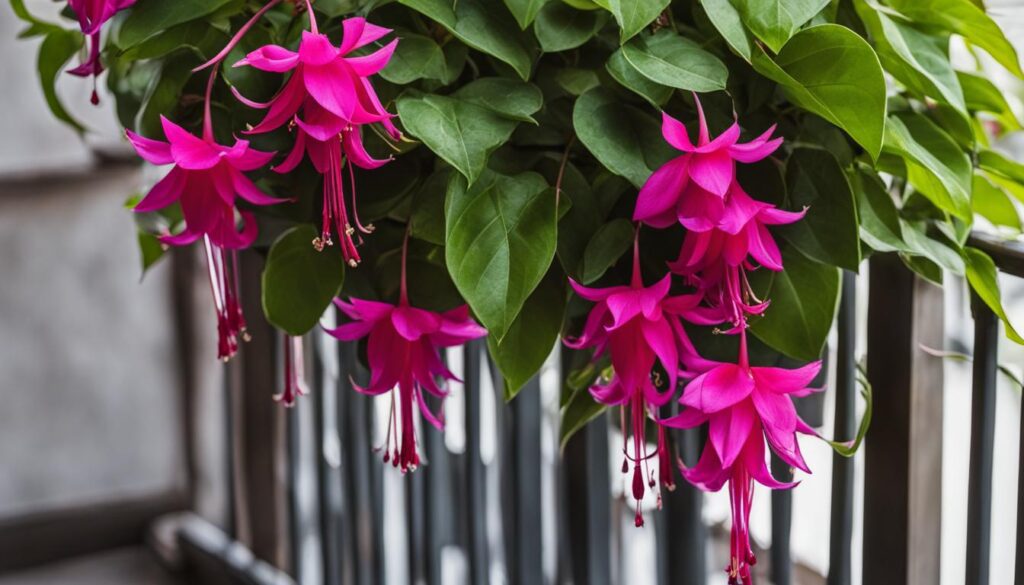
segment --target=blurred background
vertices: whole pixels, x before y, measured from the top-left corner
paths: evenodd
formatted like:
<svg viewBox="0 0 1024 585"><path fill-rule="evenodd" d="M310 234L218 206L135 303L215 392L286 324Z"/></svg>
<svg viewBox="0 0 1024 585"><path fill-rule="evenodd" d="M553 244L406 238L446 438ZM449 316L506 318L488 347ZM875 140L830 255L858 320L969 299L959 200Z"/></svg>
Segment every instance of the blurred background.
<svg viewBox="0 0 1024 585"><path fill-rule="evenodd" d="M383 424L376 425L376 438L355 442L343 416L372 428L387 415L388 403L335 391L286 413L269 399L276 390L273 365L242 359L225 369L214 358L214 326L199 262L188 250L171 254L143 276L132 217L123 203L159 176L139 166L121 136L107 95L98 108L89 104L91 81L63 75L59 87L66 106L91 129L83 139L50 117L35 74L36 42L15 39L22 25L5 6L0 15L0 205L0 523L0 585L71 584L166 584L199 582L181 572L183 530L199 550L227 552L239 569L202 582L287 583L419 583L418 554L428 556L442 583L464 584L476 568L463 546L439 546L428 551L410 550L406 520L430 491L381 463L370 448L382 442ZM469 403L458 390L448 406L450 426L435 448L455 462L467 452L467 432L479 434L487 514L478 537L489 553L489 583L509 582L505 519L497 503L515 474L507 471L500 420L512 417L497 396L485 363L468 366L461 352L448 355L455 372L478 377L479 396ZM942 585L964 582L967 523L967 476L971 399L971 364L944 360L942 436L941 556L923 561L940 564ZM531 503L542 510L541 566L537 571L545 583L566 582L566 560L557 545L567 499L558 449L559 362L553 358L536 384L539 403L540 499ZM802 446L813 471L793 494L792 551L795 584L818 585L828 572L833 451L825 444L808 440ZM996 414L991 572L997 583L1009 578L1014 568L1021 391L1000 376ZM612 472L608 487L616 502L611 511L612 571L601 583L652 583L663 569L664 529L632 529L632 512L621 497L626 479ZM707 561L709 584L724 584L728 528L728 495L706 496L701 512L711 540ZM965 283L947 275L945 310L946 349L972 353L973 328ZM336 543L329 526L318 521L332 496L318 461L332 459L345 518L353 517L352 543ZM990 0L986 4L1020 49L1024 49L1024 1ZM853 583L860 583L861 515L887 512L863 509L863 454L856 458ZM755 503L754 534L761 548L771 547L771 511L767 490L760 489ZM1003 283L1007 310L1018 325L1024 324L1024 285L1008 277ZM865 352L867 276L859 278L858 356ZM1000 360L1019 375L1024 359L1022 348L1003 341ZM329 566L376 554L384 555L373 573ZM1021 86L992 67L992 76L1019 108ZM375 474L365 481L347 477L349 455ZM1010 136L998 146L1024 160L1024 137ZM606 430L610 468L617 468L620 437ZM60 4L44 0L26 2L37 15L56 14ZM830 389L823 404L824 434L830 437L834 394ZM338 363L319 359L319 379L338 376ZM478 409L480 429L466 429L466 406ZM447 495L456 513L468 513L458 493ZM273 335L253 343L273 356ZM330 546L344 547L352 557L321 554ZM974 57L961 50L961 68L974 69ZM323 356L326 341L317 337L307 344ZM365 500L358 490L375 490L379 501ZM258 315L258 300L249 299L249 317ZM361 402L348 412L333 401ZM343 415L323 421L325 408ZM271 566L287 568L291 578Z"/></svg>

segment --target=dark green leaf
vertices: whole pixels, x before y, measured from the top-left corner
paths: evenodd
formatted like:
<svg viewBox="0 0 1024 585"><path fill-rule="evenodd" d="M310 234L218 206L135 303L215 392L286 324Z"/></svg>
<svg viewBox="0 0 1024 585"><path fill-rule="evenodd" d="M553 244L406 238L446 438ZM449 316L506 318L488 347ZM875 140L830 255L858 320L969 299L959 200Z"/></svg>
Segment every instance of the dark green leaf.
<svg viewBox="0 0 1024 585"><path fill-rule="evenodd" d="M711 22L735 53L750 63L753 53L753 43L742 21L740 14L729 0L700 0L700 3Z"/></svg>
<svg viewBox="0 0 1024 585"><path fill-rule="evenodd" d="M748 28L777 54L795 32L817 14L828 4L828 0L731 0Z"/></svg>
<svg viewBox="0 0 1024 585"><path fill-rule="evenodd" d="M963 275L965 270L964 262L959 252L943 242L928 236L924 230L924 226L917 225L906 221L901 220L902 231L904 239L908 246L909 253L926 258L946 270L958 275Z"/></svg>
<svg viewBox="0 0 1024 585"><path fill-rule="evenodd" d="M554 195L541 175L532 172L508 177L487 170L470 188L461 176L454 176L449 186L446 207L446 263L454 282L483 324L498 341L503 340L527 299L547 271L554 256L557 236Z"/></svg>
<svg viewBox="0 0 1024 585"><path fill-rule="evenodd" d="M175 0L170 2L157 0L142 1L134 6L120 28L115 42L122 50L126 50L159 33L177 25L204 17L216 11L232 0Z"/></svg>
<svg viewBox="0 0 1024 585"><path fill-rule="evenodd" d="M411 220L412 224L411 232L414 237L439 245L445 245L445 216L444 211L448 185L451 175L450 171L446 168L431 175L420 187L414 196Z"/></svg>
<svg viewBox="0 0 1024 585"><path fill-rule="evenodd" d="M54 29L47 34L40 47L37 64L39 77L45 99L50 111L57 119L61 120L80 134L84 132L85 128L69 114L62 104L57 94L56 87L56 81L64 65L75 55L82 45L82 37L80 33L62 29Z"/></svg>
<svg viewBox="0 0 1024 585"><path fill-rule="evenodd" d="M621 50L623 55L635 69L650 80L669 87L700 92L709 92L725 89L728 71L723 63L692 41L668 30L663 30L650 37L642 37L635 39L624 45Z"/></svg>
<svg viewBox="0 0 1024 585"><path fill-rule="evenodd" d="M431 39L424 36L412 34L400 34L400 40L389 64L380 73L381 77L395 84L405 85L422 78L438 80L444 80L448 71L444 54L440 47Z"/></svg>
<svg viewBox="0 0 1024 585"><path fill-rule="evenodd" d="M161 66L159 72L153 79L142 102L142 106L136 122L137 131L142 135L153 138L159 138L163 136L163 131L159 116L172 116L182 96L182 91L192 74L191 69L196 62L180 58L156 62Z"/></svg>
<svg viewBox="0 0 1024 585"><path fill-rule="evenodd" d="M600 79L596 72L587 69L567 68L563 68L558 70L555 74L555 78L559 86L571 95L578 96L593 88L600 85Z"/></svg>
<svg viewBox="0 0 1024 585"><path fill-rule="evenodd" d="M670 0L596 0L597 4L601 5L613 14L620 27L620 42L624 43L650 24L668 7Z"/></svg>
<svg viewBox="0 0 1024 585"><path fill-rule="evenodd" d="M917 190L926 196L938 207L966 220L971 217L970 199L971 187L971 162L955 141L940 128L925 117L917 113L890 117L886 130L885 151L902 157L907 167L908 180Z"/></svg>
<svg viewBox="0 0 1024 585"><path fill-rule="evenodd" d="M560 1L548 1L538 14L534 26L534 32L544 52L557 52L573 49L582 45L595 35L605 22L606 17L604 13L591 10L578 10Z"/></svg>
<svg viewBox="0 0 1024 585"><path fill-rule="evenodd" d="M594 400L588 390L584 388L574 392L566 405L561 411L560 444L563 450L570 438L592 420L604 412L606 407Z"/></svg>
<svg viewBox="0 0 1024 585"><path fill-rule="evenodd" d="M334 297L339 294L344 280L344 261L336 248L327 248L319 253L311 244L318 235L312 225L299 225L285 232L276 240L270 250L262 277L262 303L264 312L269 322L289 334L296 336L305 334L315 326Z"/></svg>
<svg viewBox="0 0 1024 585"><path fill-rule="evenodd" d="M459 99L486 108L502 116L517 120L537 124L531 116L543 107L543 95L539 89L532 84L499 77L490 77L476 80L460 88L453 96Z"/></svg>
<svg viewBox="0 0 1024 585"><path fill-rule="evenodd" d="M967 246L964 250L964 258L966 262L966 275L972 288L991 310L1003 321L1007 337L1019 344L1024 345L1024 340L1010 322L1002 305L1001 297L996 267L992 259L983 251Z"/></svg>
<svg viewBox="0 0 1024 585"><path fill-rule="evenodd" d="M878 176L873 174L856 173L853 181L857 198L861 237L865 243L873 249L882 252L893 252L907 249L903 240L902 231L897 208L893 199Z"/></svg>
<svg viewBox="0 0 1024 585"><path fill-rule="evenodd" d="M521 29L525 30L534 20L543 7L550 0L505 0L503 1L518 23Z"/></svg>
<svg viewBox="0 0 1024 585"><path fill-rule="evenodd" d="M582 277L582 284L590 284L599 278L625 253L630 249L634 238L635 228L631 222L623 218L618 218L602 226L596 231L585 249L582 265L579 271Z"/></svg>
<svg viewBox="0 0 1024 585"><path fill-rule="evenodd" d="M612 54L606 64L606 68L611 76L621 85L642 97L654 107L659 108L669 100L673 92L672 88L653 82L634 68L625 57L623 51L620 49Z"/></svg>
<svg viewBox="0 0 1024 585"><path fill-rule="evenodd" d="M163 258L167 246L161 242L157 236L139 230L137 233L137 241L140 253L142 276L144 277L148 270Z"/></svg>

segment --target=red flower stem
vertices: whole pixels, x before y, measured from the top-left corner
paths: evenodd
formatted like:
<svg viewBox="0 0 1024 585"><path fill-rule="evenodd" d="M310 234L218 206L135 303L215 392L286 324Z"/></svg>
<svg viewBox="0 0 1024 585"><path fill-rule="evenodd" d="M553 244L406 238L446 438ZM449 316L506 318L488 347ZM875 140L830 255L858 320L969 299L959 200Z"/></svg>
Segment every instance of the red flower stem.
<svg viewBox="0 0 1024 585"><path fill-rule="evenodd" d="M208 61L192 70L198 72L216 64L220 63L241 40L248 31L265 13L278 4L283 0L271 0L265 6L255 13L253 17L245 23L228 43L218 54Z"/></svg>
<svg viewBox="0 0 1024 585"><path fill-rule="evenodd" d="M641 224L637 222L635 231L633 247L633 264L631 285L635 288L642 288L643 284L640 267L639 238Z"/></svg>
<svg viewBox="0 0 1024 585"><path fill-rule="evenodd" d="M305 0L305 2L309 16L311 33L315 34L319 34L316 20L314 12L312 6L311 0Z"/></svg>
<svg viewBox="0 0 1024 585"><path fill-rule="evenodd" d="M204 97L203 139L209 142L214 142L211 111L211 100L212 90L217 76L218 68L213 68L210 73L207 84Z"/></svg>

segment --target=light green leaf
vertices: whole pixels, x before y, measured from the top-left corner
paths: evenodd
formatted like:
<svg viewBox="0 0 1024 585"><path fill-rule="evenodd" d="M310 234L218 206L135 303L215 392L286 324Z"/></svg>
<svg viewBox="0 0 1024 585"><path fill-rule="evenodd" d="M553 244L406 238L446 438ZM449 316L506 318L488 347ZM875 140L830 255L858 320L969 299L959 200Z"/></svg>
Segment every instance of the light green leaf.
<svg viewBox="0 0 1024 585"><path fill-rule="evenodd" d="M1002 154L996 151L988 149L983 149L978 154L978 163L979 167L989 172L1013 181L1024 186L1024 165L1015 161L1008 159Z"/></svg>
<svg viewBox="0 0 1024 585"><path fill-rule="evenodd" d="M541 175L530 172L508 177L487 170L471 188L461 176L454 176L449 186L446 204L446 263L455 284L483 324L498 341L503 341L527 299L546 273L554 257L557 236L554 195Z"/></svg>
<svg viewBox="0 0 1024 585"><path fill-rule="evenodd" d="M525 80L529 78L532 62L531 53L525 37L508 16L507 9L496 0L460 0L454 3L443 0L399 0L400 3L417 11L439 23L447 29L457 38L469 46L492 56L508 64Z"/></svg>
<svg viewBox="0 0 1024 585"><path fill-rule="evenodd" d="M134 6L118 31L116 43L122 50L126 50L173 26L201 18L213 13L232 0L182 0L166 1L151 0L140 2Z"/></svg>
<svg viewBox="0 0 1024 585"><path fill-rule="evenodd" d="M597 280L625 253L630 249L634 238L635 228L629 220L622 218L618 218L602 226L596 231L586 247L579 272L582 276L582 284L589 284Z"/></svg>
<svg viewBox="0 0 1024 585"><path fill-rule="evenodd" d="M611 55L606 64L606 68L610 75L621 85L642 97L656 108L662 107L671 97L673 92L672 88L653 82L643 75L632 66L625 57L621 48Z"/></svg>
<svg viewBox="0 0 1024 585"><path fill-rule="evenodd" d="M790 39L774 61L762 50L756 50L753 55L753 65L758 72L782 85L784 92L789 99L799 106L822 117L843 129L875 159L880 153L884 134L886 107L886 90L882 68L874 51L859 35L840 25L826 24L802 30Z"/></svg>
<svg viewBox="0 0 1024 585"><path fill-rule="evenodd" d="M886 130L884 150L889 153L899 155L906 163L909 182L920 192L930 199L939 208L965 219L970 219L971 167L970 160L953 139L935 124L920 114L902 114L890 117Z"/></svg>
<svg viewBox="0 0 1024 585"><path fill-rule="evenodd" d="M1024 340L1010 322L1002 304L997 271L993 260L983 251L967 246L964 250L964 259L966 263L966 275L972 288L985 303L1003 322L1006 335L1013 341L1024 346Z"/></svg>
<svg viewBox="0 0 1024 585"><path fill-rule="evenodd" d="M659 124L648 115L628 105L624 104L605 88L599 87L591 90L578 98L573 113L573 124L579 139L604 166L614 173L626 178L637 187L642 186L654 168L663 163L673 152L662 138Z"/></svg>
<svg viewBox="0 0 1024 585"><path fill-rule="evenodd" d="M821 264L809 259L790 246L784 246L782 252L785 271L778 273L763 270L754 273L753 285L757 291L769 290L767 296L772 302L763 318L753 323L751 330L759 339L771 347L795 359L807 361L819 359L838 306L841 273L838 268Z"/></svg>
<svg viewBox="0 0 1024 585"><path fill-rule="evenodd" d="M670 0L598 0L597 3L607 8L614 16L620 27L620 42L624 43L634 36L650 24L669 6Z"/></svg>
<svg viewBox="0 0 1024 585"><path fill-rule="evenodd" d="M271 247L262 276L262 306L268 322L291 335L298 336L304 334L316 326L324 311L340 292L344 279L344 260L336 248L327 248L320 253L314 248L312 242L318 235L313 227L307 224L294 227L281 235Z"/></svg>
<svg viewBox="0 0 1024 585"><path fill-rule="evenodd" d="M489 156L497 147L506 142L517 123L503 117L484 107L448 97L433 95L427 95L422 97L402 97L397 102L397 108L403 124L410 134L423 142L435 153L453 166L472 183L483 173Z"/></svg>
<svg viewBox="0 0 1024 585"><path fill-rule="evenodd" d="M400 34L400 40L390 62L380 73L381 77L395 84L405 85L422 78L437 80L444 80L448 71L444 54L440 47L430 38L414 34Z"/></svg>
<svg viewBox="0 0 1024 585"><path fill-rule="evenodd" d="M669 30L663 30L650 37L637 38L624 45L621 50L623 55L635 69L651 81L674 88L700 92L709 92L725 89L728 71L723 63L695 43Z"/></svg>
<svg viewBox="0 0 1024 585"><path fill-rule="evenodd" d="M958 275L963 275L965 270L964 263L959 252L943 242L928 236L925 232L925 227L901 220L902 232L910 254L923 257L933 262L942 268Z"/></svg>
<svg viewBox="0 0 1024 585"><path fill-rule="evenodd" d="M1019 130L1021 125L1001 90L987 78L974 74L958 71L956 75L963 90L967 108L972 112L979 111L988 112L996 115L1003 124L1010 130Z"/></svg>
<svg viewBox="0 0 1024 585"><path fill-rule="evenodd" d="M537 124L531 116L543 107L543 94L537 87L529 83L498 77L489 77L475 80L459 89L453 96L461 100L486 108L504 117Z"/></svg>
<svg viewBox="0 0 1024 585"><path fill-rule="evenodd" d="M787 162L786 173L787 189L792 207L807 207L807 212L802 221L778 227L777 231L806 256L823 263L837 266L856 272L861 260L858 221L854 195L846 175L834 156L824 150L804 148L794 150Z"/></svg>
<svg viewBox="0 0 1024 585"><path fill-rule="evenodd" d="M537 373L550 354L558 339L562 324L566 304L565 277L560 270L552 269L548 273L529 297L504 338L499 342L495 336L488 336L488 348L505 381L504 388L506 401L513 399L521 388Z"/></svg>
<svg viewBox="0 0 1024 585"><path fill-rule="evenodd" d="M534 20L541 9L549 0L505 0L503 1L518 23L521 29L525 30Z"/></svg>
<svg viewBox="0 0 1024 585"><path fill-rule="evenodd" d="M61 102L56 90L56 81L65 64L75 55L82 45L82 36L78 32L56 28L47 33L40 47L37 62L37 69L45 100L52 114L80 134L85 133L85 127L69 114Z"/></svg>
<svg viewBox="0 0 1024 585"><path fill-rule="evenodd" d="M771 48L774 52L778 53L795 32L817 14L828 4L829 0L731 0L749 30Z"/></svg>
<svg viewBox="0 0 1024 585"><path fill-rule="evenodd" d="M537 16L534 26L534 32L544 52L557 52L573 49L582 45L595 35L605 23L606 17L605 13L592 10L578 10L560 1L551 1L546 3Z"/></svg>
<svg viewBox="0 0 1024 585"><path fill-rule="evenodd" d="M974 211L989 220L995 225L1009 227L1019 232L1022 228L1020 216L1015 206L1005 191L993 184L980 173L976 172L973 179L972 203Z"/></svg>

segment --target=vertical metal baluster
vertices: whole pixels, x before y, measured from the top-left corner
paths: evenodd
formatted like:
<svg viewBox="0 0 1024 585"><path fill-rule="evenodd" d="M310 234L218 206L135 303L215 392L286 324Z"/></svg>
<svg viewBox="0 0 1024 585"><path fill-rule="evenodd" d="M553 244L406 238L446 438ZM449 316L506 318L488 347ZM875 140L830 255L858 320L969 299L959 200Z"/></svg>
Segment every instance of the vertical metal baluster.
<svg viewBox="0 0 1024 585"><path fill-rule="evenodd" d="M993 451L995 432L996 382L998 353L999 319L976 294L972 293L971 300L975 322L972 394L972 418L970 450L966 571L966 585L988 585L990 564L991 512L993 462Z"/></svg>
<svg viewBox="0 0 1024 585"><path fill-rule="evenodd" d="M477 339L466 343L464 347L465 417L466 447L465 455L466 467L465 475L467 504L464 515L466 523L469 565L470 585L489 585L489 561L486 526L486 511L485 470L480 451L481 429L480 425L482 361L483 343Z"/></svg>
<svg viewBox="0 0 1024 585"><path fill-rule="evenodd" d="M405 474L403 478L405 486L406 504L406 533L408 544L408 551L409 579L410 585L423 585L427 582L426 559L428 552L426 545L426 533L424 504L425 500L424 474L420 471L426 466L421 466L417 471ZM426 428L421 430L429 432Z"/></svg>
<svg viewBox="0 0 1024 585"><path fill-rule="evenodd" d="M331 353L336 347L336 342L318 330L310 336L313 352L313 376L311 382L314 423L320 515L321 550L324 575L324 585L342 585L341 567L343 516L342 498L343 490L340 472L340 442L338 434L336 403L338 398L337 357Z"/></svg>
<svg viewBox="0 0 1024 585"><path fill-rule="evenodd" d="M772 540L770 552L772 581L773 585L790 585L792 580L791 535L792 513L792 490L772 490L771 495L771 502ZM776 479L782 482L790 482L793 478L793 471L789 464L781 459L773 453L771 457L771 463L772 473Z"/></svg>
<svg viewBox="0 0 1024 585"><path fill-rule="evenodd" d="M677 469L668 470L676 476L676 489L672 491L662 490L663 510L655 515L657 525L664 528L658 534L660 583L683 583L687 585L703 585L707 580L707 563L706 558L707 532L702 520L703 493L680 477ZM699 429L677 430L667 430L669 442L675 454L682 458L687 465L694 465L698 459L701 439ZM674 402L662 409L664 417L678 413L678 404Z"/></svg>
<svg viewBox="0 0 1024 585"><path fill-rule="evenodd" d="M856 274L845 270L843 277L841 298L837 325L838 335L834 435L837 440L851 440L855 433L856 363ZM833 465L830 536L830 559L827 585L851 585L854 484L854 460L834 453Z"/></svg>
<svg viewBox="0 0 1024 585"><path fill-rule="evenodd" d="M540 379L538 375L528 382L510 404L512 420L512 428L514 479L514 554L511 561L512 583L519 585L543 584L541 497L541 413Z"/></svg>
<svg viewBox="0 0 1024 585"><path fill-rule="evenodd" d="M441 555L443 548L454 540L453 524L455 515L452 499L453 490L451 456L446 446L444 433L428 425L424 429L424 440L428 463L424 468L424 499L426 526L425 567L427 583L431 585L441 585Z"/></svg>
<svg viewBox="0 0 1024 585"><path fill-rule="evenodd" d="M565 450L568 529L572 562L573 582L577 585L609 585L611 581L611 478L609 466L608 423L608 414L601 414L582 429L571 439Z"/></svg>

